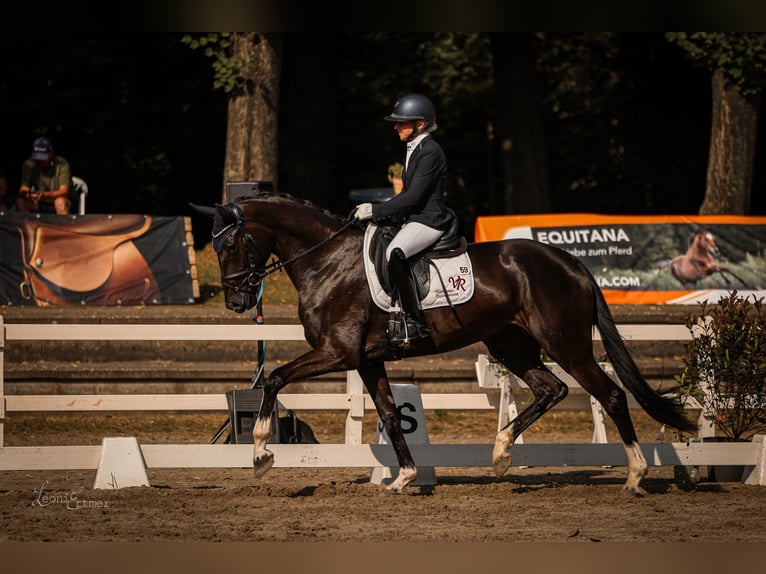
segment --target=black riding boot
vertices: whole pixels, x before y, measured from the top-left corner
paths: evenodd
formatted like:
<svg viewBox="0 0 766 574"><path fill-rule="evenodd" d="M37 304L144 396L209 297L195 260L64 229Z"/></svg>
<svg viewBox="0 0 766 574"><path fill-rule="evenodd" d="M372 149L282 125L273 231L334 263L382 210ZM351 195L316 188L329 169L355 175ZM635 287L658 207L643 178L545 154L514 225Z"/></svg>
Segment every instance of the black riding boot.
<svg viewBox="0 0 766 574"><path fill-rule="evenodd" d="M429 334L428 328L424 325L414 282L404 253L398 248L392 252L388 267L389 275L395 285L403 315L401 322L394 328L389 328L389 337L392 344L405 344L417 339L427 338Z"/></svg>

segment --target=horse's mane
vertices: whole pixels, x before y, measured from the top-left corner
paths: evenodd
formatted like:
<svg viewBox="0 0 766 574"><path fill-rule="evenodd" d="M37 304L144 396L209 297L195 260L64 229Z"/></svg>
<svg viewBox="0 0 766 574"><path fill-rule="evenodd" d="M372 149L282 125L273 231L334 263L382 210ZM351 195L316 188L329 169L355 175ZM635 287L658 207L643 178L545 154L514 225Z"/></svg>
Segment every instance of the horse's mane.
<svg viewBox="0 0 766 574"><path fill-rule="evenodd" d="M332 219L339 222L344 222L343 218L342 218L325 208L318 206L307 199L299 198L286 193L273 191L262 191L255 195L244 195L239 197L236 201L253 200L272 198L282 199L289 202L294 203L319 212Z"/></svg>

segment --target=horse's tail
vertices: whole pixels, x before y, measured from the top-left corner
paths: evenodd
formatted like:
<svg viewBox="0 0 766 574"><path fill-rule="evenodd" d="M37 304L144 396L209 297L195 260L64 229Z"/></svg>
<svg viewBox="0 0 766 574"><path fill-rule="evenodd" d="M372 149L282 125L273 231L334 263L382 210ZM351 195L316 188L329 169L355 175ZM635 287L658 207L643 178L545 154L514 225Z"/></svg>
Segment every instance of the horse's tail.
<svg viewBox="0 0 766 574"><path fill-rule="evenodd" d="M601 335L603 344L607 355L623 385L628 389L650 416L659 422L683 431L693 432L698 429L697 424L689 420L684 413L684 407L679 400L661 395L651 388L642 375L624 343L608 306L601 291L594 282L593 290L596 301L596 325Z"/></svg>

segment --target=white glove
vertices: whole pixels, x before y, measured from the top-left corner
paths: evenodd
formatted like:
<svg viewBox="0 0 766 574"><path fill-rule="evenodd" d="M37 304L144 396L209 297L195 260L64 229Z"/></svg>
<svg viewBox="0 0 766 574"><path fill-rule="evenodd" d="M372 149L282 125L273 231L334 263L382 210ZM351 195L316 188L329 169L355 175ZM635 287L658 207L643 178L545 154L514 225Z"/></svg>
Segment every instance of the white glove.
<svg viewBox="0 0 766 574"><path fill-rule="evenodd" d="M364 221L372 219L372 203L364 203L357 206L354 216L358 221Z"/></svg>

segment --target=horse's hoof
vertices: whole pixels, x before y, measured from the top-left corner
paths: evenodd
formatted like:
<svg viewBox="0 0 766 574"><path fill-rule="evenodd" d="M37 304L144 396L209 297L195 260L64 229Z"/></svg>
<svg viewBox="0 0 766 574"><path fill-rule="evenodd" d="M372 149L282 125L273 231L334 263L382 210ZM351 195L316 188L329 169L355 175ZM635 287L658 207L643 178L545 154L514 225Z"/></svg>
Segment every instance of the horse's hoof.
<svg viewBox="0 0 766 574"><path fill-rule="evenodd" d="M266 474L267 471L273 466L274 462L274 456L272 452L267 450L263 453L253 458L254 470L254 474L256 478L258 478Z"/></svg>
<svg viewBox="0 0 766 574"><path fill-rule="evenodd" d="M500 478L506 473L512 462L512 458L511 454L506 451L494 458L493 463L493 467L497 478Z"/></svg>
<svg viewBox="0 0 766 574"><path fill-rule="evenodd" d="M417 477L417 469L414 467L401 467L397 478L386 487L386 494L403 494L406 486L415 481Z"/></svg>
<svg viewBox="0 0 766 574"><path fill-rule="evenodd" d="M386 495L401 495L405 493L405 490L409 483L403 483L399 479L387 485L384 491Z"/></svg>
<svg viewBox="0 0 766 574"><path fill-rule="evenodd" d="M624 486L623 491L632 497L637 498L641 498L646 497L648 493L644 489L639 486L632 487Z"/></svg>

